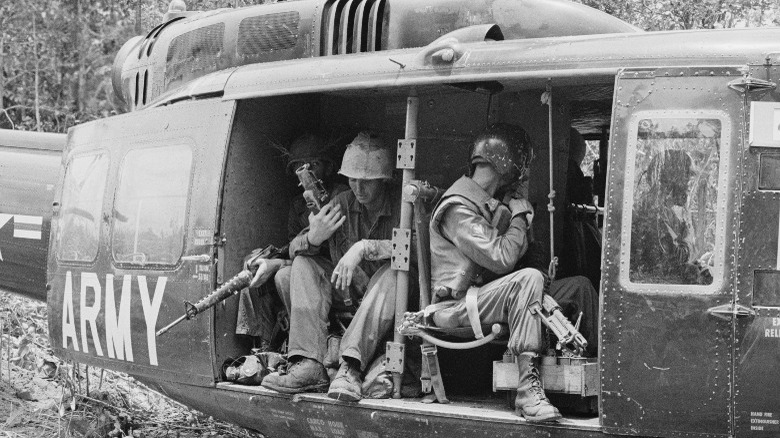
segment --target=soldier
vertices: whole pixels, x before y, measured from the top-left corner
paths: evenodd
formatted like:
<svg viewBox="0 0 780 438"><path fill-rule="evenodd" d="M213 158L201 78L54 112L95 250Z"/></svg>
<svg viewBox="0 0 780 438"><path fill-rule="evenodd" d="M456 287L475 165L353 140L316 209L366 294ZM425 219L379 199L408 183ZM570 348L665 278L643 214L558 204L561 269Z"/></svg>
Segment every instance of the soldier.
<svg viewBox="0 0 780 438"><path fill-rule="evenodd" d="M434 313L433 322L440 327L469 326L469 313L477 314L482 324L508 323L510 334L508 349L518 357L519 373L519 384L515 401L515 412L529 421L554 421L562 416L546 397L540 381L535 359L543 347L541 321L528 310L532 303L541 303L544 286L544 276L538 269L526 268L513 271L529 246L528 231L533 219L533 206L525 199L509 199L508 208L494 197L499 193L515 191L511 188L525 178L533 153L530 139L524 130L513 125L499 124L489 128L477 137L471 156L470 176L463 176L447 190L432 214L430 229L432 291L440 297L449 295L458 298L452 306ZM484 284L479 280L486 271L504 276ZM498 223L509 216L509 225L503 233ZM468 294L476 299L464 298Z"/></svg>
<svg viewBox="0 0 780 438"><path fill-rule="evenodd" d="M285 326L279 318L286 318L285 313L289 311L289 294L284 292L289 290L289 264L279 260L259 259L253 263L258 266L257 274L250 285L250 289L246 289L241 293L236 326L236 334L258 337L260 350L267 351L279 345L274 345L279 330ZM327 150L327 145L323 139L313 134L303 134L295 139L290 146L286 172L294 177L294 171L307 162L317 178L321 180L332 197L348 189L345 185L334 181L334 163ZM308 226L308 208L302 194L293 198L288 217L288 238L291 243L301 231ZM289 258L289 247L292 243L281 249L281 257L285 259ZM266 281L273 276L276 290Z"/></svg>
<svg viewBox="0 0 780 438"><path fill-rule="evenodd" d="M327 350L327 332L328 316L331 308L344 309L366 297L375 297L389 291L394 294L396 277L394 272L389 269L392 229L399 222L400 204L396 189L392 190L388 184L392 177L392 152L384 146L379 138L369 132L361 132L347 147L339 173L349 178L350 190L338 195L316 215L309 215L310 225L292 241L289 254L293 257L289 287L291 309L288 358L290 363L286 374L272 373L264 378L261 386L286 393L322 391L328 387L329 379L323 363ZM392 325L394 315L382 313L359 316L360 311L350 325L350 333L356 332L361 336L384 324ZM327 244L328 256L322 256L318 251ZM374 339L369 341L375 345L380 340Z"/></svg>

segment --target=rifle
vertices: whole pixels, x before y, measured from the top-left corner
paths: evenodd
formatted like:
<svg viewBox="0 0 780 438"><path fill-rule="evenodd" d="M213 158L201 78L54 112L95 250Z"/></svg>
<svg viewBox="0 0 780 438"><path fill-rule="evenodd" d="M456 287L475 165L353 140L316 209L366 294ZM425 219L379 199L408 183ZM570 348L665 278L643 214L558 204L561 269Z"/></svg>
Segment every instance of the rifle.
<svg viewBox="0 0 780 438"><path fill-rule="evenodd" d="M309 163L305 163L294 171L300 182L300 186L304 189L303 195L306 202L307 206L312 213L317 214L323 206L329 202L330 198L328 191L326 190L322 181L318 179L311 169Z"/></svg>
<svg viewBox="0 0 780 438"><path fill-rule="evenodd" d="M156 332L156 336L160 336L183 321L192 319L199 314L241 291L243 289L249 286L257 272L258 267L252 264L258 260L263 258L267 259L279 258L281 251L272 245L266 246L268 247L253 251L247 259L245 263L246 268L240 272L221 286L194 304L186 300L184 301L185 309L184 314L165 327Z"/></svg>

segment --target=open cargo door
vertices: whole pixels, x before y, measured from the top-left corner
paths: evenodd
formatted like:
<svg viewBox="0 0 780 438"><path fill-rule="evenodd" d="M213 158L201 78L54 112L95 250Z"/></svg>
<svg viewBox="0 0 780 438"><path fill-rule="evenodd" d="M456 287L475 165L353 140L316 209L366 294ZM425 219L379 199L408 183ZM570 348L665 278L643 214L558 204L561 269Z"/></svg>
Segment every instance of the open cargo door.
<svg viewBox="0 0 780 438"><path fill-rule="evenodd" d="M734 319L722 317L718 310L734 305L735 278L736 222L739 217L738 177L744 124L742 96L728 85L743 74L734 68L663 68L621 71L616 82L609 161L602 286L601 364L602 368L601 410L603 427L609 432L629 435L676 436L687 434L706 436L732 435L732 350L734 343Z"/></svg>
<svg viewBox="0 0 780 438"><path fill-rule="evenodd" d="M206 312L159 337L154 332L184 313L183 300L195 302L213 289L218 205L226 147L236 102L212 99L135 112L78 126L70 132L62 183L57 195L49 264L49 326L52 346L59 356L140 376L192 384L208 385L214 382L212 312Z"/></svg>

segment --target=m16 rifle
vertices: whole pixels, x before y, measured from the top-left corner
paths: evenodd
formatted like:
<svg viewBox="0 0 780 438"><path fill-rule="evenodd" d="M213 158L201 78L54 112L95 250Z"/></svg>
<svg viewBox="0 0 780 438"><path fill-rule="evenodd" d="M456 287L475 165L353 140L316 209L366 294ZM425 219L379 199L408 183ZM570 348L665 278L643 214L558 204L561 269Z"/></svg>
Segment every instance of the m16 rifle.
<svg viewBox="0 0 780 438"><path fill-rule="evenodd" d="M304 189L303 195L306 202L307 206L312 213L317 214L323 206L329 202L330 198L328 191L326 190L322 181L316 177L309 163L305 163L294 171L300 182L300 186Z"/></svg>
<svg viewBox="0 0 780 438"><path fill-rule="evenodd" d="M165 327L156 332L156 336L160 336L183 321L191 319L206 310L212 307L230 297L237 294L243 289L249 286L253 279L258 273L258 269L269 269L268 263L263 263L259 265L254 264L261 259L272 259L277 258L281 255L281 251L272 245L252 252L245 262L245 269L240 272L221 286L194 304L188 301L184 300L185 310L184 314Z"/></svg>

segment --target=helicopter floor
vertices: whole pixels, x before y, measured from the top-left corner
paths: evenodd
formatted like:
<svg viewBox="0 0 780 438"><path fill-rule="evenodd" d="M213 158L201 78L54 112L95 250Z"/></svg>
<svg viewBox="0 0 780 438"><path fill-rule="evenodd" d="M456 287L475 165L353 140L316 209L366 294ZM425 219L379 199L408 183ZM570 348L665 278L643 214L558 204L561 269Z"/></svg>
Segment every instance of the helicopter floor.
<svg viewBox="0 0 780 438"><path fill-rule="evenodd" d="M506 398L499 395L490 394L486 396L448 396L451 402L447 404L431 403L424 403L419 399L406 398L402 399L364 399L353 405L358 408L437 417L450 417L462 419L507 423L528 423L523 419L517 416L508 408ZM317 404L338 405L350 405L351 403L338 401L328 398L325 394L311 393L292 395L286 395L258 386L248 386L229 383L218 383L216 388L224 390L252 394L256 396L279 397L289 398L292 403L309 402ZM580 430L588 430L597 431L601 429L598 416L583 416L566 415L558 421L558 425L573 427Z"/></svg>

